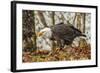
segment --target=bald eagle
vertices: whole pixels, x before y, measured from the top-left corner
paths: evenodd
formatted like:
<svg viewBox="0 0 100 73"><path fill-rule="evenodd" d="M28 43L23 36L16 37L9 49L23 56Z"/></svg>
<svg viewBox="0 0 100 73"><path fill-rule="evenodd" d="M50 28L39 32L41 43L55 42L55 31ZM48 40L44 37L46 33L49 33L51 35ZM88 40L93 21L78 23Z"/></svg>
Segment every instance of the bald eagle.
<svg viewBox="0 0 100 73"><path fill-rule="evenodd" d="M85 35L79 30L73 26L69 26L69 25L62 23L58 23L60 24L57 24L52 27L51 28L47 27L41 30L38 35L40 36L44 36L44 34L46 38L57 41L57 43L59 47L60 48L64 48L65 45L71 45L73 41L76 37L82 36L86 37L86 35Z"/></svg>

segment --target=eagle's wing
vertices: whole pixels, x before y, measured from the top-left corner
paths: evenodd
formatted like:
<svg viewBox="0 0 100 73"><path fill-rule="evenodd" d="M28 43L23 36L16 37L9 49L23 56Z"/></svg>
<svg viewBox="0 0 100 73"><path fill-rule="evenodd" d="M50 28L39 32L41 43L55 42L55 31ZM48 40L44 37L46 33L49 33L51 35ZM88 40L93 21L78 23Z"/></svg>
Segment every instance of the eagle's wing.
<svg viewBox="0 0 100 73"><path fill-rule="evenodd" d="M54 34L58 36L59 36L59 38L65 39L63 38L69 39L67 38L73 37L74 33L74 30L68 26L64 24L60 24L62 25L55 25L53 29Z"/></svg>

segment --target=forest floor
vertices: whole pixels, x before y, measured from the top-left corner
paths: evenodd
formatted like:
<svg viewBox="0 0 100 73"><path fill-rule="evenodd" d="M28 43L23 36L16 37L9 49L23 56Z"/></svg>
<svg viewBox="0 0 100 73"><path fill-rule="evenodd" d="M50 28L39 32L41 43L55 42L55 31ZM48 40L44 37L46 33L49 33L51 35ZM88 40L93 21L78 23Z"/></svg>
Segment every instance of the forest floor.
<svg viewBox="0 0 100 73"><path fill-rule="evenodd" d="M35 62L41 62L56 61L64 61L79 60L87 60L91 59L91 49L90 45L88 45L86 46L81 48L79 47L73 47L75 48L69 47L61 49L57 48L51 51L41 50L37 50L30 52L23 52L22 59L23 57L23 62L26 63L30 62L28 63Z"/></svg>

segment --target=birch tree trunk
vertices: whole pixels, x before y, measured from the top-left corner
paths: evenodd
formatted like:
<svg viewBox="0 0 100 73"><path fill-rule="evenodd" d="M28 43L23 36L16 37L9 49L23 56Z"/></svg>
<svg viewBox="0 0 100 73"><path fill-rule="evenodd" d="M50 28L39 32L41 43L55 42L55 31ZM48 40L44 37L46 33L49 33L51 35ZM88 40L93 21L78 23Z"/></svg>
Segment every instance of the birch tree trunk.
<svg viewBox="0 0 100 73"><path fill-rule="evenodd" d="M82 13L82 19L83 31L81 32L85 33L85 27L86 15L85 13Z"/></svg>
<svg viewBox="0 0 100 73"><path fill-rule="evenodd" d="M42 11L38 11L38 15L40 19L40 20L45 27L48 27L45 20L44 16Z"/></svg>
<svg viewBox="0 0 100 73"><path fill-rule="evenodd" d="M86 17L85 13L76 13L74 21L75 21L76 18L77 24L77 28L83 33L85 33L85 15Z"/></svg>
<svg viewBox="0 0 100 73"><path fill-rule="evenodd" d="M79 13L77 13L77 28L81 31L82 31L81 26L81 14Z"/></svg>

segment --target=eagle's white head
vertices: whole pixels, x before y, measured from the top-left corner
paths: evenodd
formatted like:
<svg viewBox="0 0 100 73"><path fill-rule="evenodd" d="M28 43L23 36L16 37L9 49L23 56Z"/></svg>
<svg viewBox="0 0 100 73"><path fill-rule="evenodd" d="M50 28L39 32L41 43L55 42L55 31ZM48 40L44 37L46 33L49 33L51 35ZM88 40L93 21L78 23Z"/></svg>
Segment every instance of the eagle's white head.
<svg viewBox="0 0 100 73"><path fill-rule="evenodd" d="M37 33L38 38L39 37L50 38L52 37L52 33L51 29L46 27L47 28L45 28L41 30L39 30L41 31Z"/></svg>

